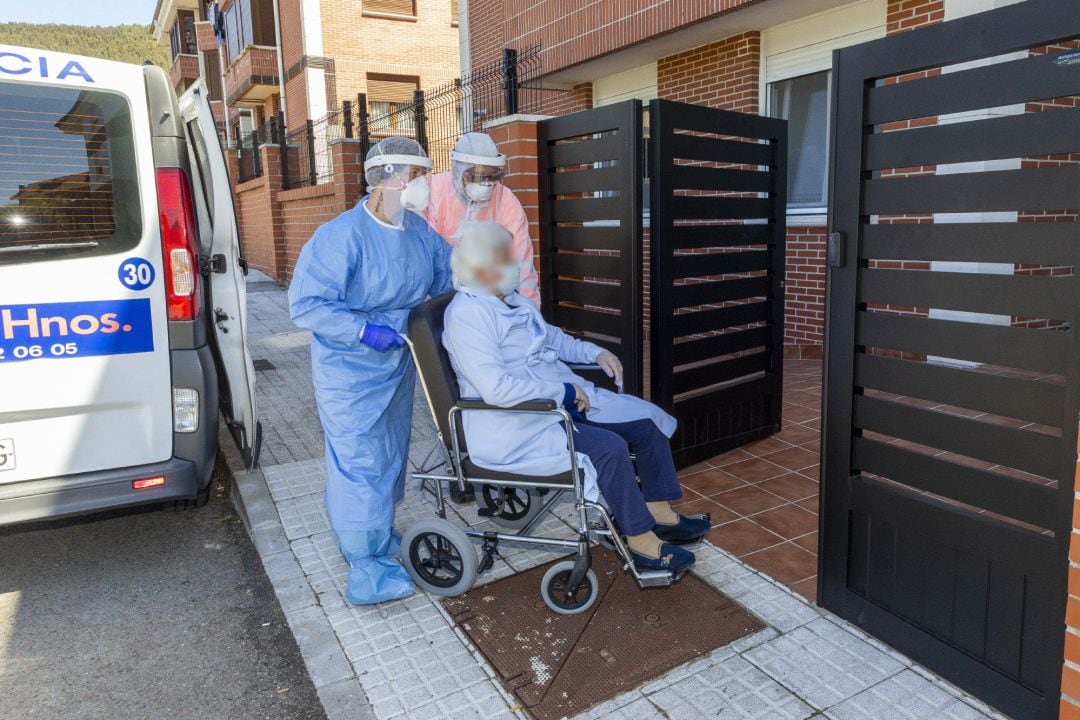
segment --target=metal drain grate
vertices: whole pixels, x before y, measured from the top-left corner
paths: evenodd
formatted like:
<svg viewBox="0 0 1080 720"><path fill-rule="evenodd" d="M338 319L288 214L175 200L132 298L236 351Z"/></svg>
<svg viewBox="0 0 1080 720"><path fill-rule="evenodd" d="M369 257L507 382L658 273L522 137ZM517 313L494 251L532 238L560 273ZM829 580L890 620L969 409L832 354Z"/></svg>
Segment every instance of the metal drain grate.
<svg viewBox="0 0 1080 720"><path fill-rule="evenodd" d="M640 590L612 552L596 548L592 563L601 584L600 598L590 611L574 616L559 616L548 609L540 597L539 584L548 564L475 589L459 597L444 599L444 606L493 666L505 687L516 696L535 720L557 720L577 714L592 706L657 677L675 667L763 628L765 624L734 602L690 573L671 588Z"/></svg>

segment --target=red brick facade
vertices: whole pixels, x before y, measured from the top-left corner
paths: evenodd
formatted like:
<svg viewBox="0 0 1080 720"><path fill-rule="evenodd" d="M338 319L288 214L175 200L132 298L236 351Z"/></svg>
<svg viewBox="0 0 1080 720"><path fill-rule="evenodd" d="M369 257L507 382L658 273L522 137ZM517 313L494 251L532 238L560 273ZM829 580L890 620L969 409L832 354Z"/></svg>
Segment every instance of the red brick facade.
<svg viewBox="0 0 1080 720"><path fill-rule="evenodd" d="M541 45L544 72L554 72L590 59L708 19L746 7L762 0L684 0L661 2L650 0L583 0L571 3L564 0L474 0L469 4L472 59L474 67L495 60L504 47L522 48Z"/></svg>
<svg viewBox="0 0 1080 720"><path fill-rule="evenodd" d="M657 82L658 96L667 99L757 115L760 111L761 36L758 31L750 31L660 59L657 64Z"/></svg>

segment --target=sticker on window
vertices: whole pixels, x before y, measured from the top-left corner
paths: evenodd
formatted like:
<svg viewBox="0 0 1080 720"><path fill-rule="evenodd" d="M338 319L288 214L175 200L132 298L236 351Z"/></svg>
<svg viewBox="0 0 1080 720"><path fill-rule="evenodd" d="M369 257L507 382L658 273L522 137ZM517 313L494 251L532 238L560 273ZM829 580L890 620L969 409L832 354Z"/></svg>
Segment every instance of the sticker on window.
<svg viewBox="0 0 1080 720"><path fill-rule="evenodd" d="M0 363L41 359L112 355L152 352L154 348L150 299L138 299L59 303L45 303L22 305L0 305Z"/></svg>

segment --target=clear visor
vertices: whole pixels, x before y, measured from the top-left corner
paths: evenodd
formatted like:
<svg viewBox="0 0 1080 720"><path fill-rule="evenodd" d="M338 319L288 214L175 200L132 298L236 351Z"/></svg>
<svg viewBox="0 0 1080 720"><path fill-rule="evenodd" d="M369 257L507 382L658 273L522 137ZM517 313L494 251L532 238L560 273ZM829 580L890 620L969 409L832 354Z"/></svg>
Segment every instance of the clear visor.
<svg viewBox="0 0 1080 720"><path fill-rule="evenodd" d="M462 175L463 183L471 183L492 184L501 182L505 173L502 168L482 166L477 166L465 170Z"/></svg>

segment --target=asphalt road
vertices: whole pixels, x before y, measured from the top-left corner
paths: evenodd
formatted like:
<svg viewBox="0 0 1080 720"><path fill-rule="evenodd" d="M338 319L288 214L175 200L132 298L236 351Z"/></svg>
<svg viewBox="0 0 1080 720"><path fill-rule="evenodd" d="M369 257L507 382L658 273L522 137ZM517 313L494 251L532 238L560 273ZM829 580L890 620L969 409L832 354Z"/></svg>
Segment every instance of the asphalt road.
<svg viewBox="0 0 1080 720"><path fill-rule="evenodd" d="M257 554L218 481L209 503L196 511L125 511L85 518L0 529L0 717L27 720L224 719L322 719L326 717Z"/></svg>

